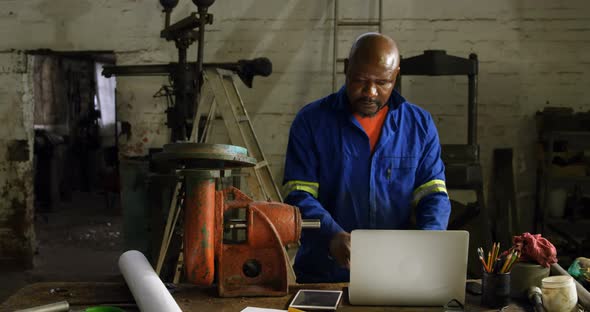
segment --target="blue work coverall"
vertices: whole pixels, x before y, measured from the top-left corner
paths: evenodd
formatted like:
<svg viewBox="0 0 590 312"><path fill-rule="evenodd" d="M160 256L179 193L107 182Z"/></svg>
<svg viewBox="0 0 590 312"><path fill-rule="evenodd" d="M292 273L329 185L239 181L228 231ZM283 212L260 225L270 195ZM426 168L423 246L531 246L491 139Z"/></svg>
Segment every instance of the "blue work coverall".
<svg viewBox="0 0 590 312"><path fill-rule="evenodd" d="M301 238L301 245L296 256L294 267L298 283L337 282L349 282L349 270L339 266L329 254L329 243L333 235L341 231L351 232L356 229L406 229L410 227L412 209L415 209L416 225L418 229L431 230L446 230L450 211L450 203L445 185L444 166L440 156L441 150L437 131L429 113L406 100L394 90L388 101L389 109L383 125L381 134L372 154L367 135L348 107L348 98L344 86L338 92L306 105L297 115L291 126L285 164L284 182L285 202L299 208L303 218L321 220L321 230L305 230Z"/></svg>

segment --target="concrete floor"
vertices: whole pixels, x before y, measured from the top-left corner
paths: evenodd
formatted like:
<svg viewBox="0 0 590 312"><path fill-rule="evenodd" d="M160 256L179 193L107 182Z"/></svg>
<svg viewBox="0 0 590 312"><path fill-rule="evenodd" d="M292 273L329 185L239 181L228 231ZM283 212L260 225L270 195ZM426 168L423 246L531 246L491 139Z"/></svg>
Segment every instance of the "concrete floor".
<svg viewBox="0 0 590 312"><path fill-rule="evenodd" d="M36 214L35 225L37 249L34 259L34 268L26 271L20 271L0 272L0 303L19 289L28 284L43 281L117 281L122 280L117 265L118 258L123 251L123 231L122 218L117 200L114 208L107 209L105 195L90 193L74 193L70 202L61 203L50 212Z"/></svg>

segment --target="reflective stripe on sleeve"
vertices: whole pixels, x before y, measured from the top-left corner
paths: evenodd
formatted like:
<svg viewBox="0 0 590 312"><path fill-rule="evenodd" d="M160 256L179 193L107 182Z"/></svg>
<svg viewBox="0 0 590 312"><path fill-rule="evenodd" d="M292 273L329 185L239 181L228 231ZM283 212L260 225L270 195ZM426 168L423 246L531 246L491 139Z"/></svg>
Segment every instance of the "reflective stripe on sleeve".
<svg viewBox="0 0 590 312"><path fill-rule="evenodd" d="M313 196L314 198L318 198L319 183L314 182L310 182L298 180L292 180L288 182L283 186L284 190L284 193L285 197L289 195L292 191L303 191L307 192Z"/></svg>
<svg viewBox="0 0 590 312"><path fill-rule="evenodd" d="M432 180L417 188L413 193L413 205L416 206L422 198L430 194L435 193L440 193L438 192L444 193L448 195L445 182L444 180Z"/></svg>

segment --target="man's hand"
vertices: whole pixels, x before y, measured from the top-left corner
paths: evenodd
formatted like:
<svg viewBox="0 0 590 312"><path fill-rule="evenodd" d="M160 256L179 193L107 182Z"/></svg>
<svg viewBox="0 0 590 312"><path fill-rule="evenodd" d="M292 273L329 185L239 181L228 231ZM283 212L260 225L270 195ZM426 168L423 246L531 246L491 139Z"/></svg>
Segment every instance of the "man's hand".
<svg viewBox="0 0 590 312"><path fill-rule="evenodd" d="M332 238L330 242L329 250L331 255L336 261L340 265L350 269L350 252L351 238L351 234L343 231L335 234Z"/></svg>

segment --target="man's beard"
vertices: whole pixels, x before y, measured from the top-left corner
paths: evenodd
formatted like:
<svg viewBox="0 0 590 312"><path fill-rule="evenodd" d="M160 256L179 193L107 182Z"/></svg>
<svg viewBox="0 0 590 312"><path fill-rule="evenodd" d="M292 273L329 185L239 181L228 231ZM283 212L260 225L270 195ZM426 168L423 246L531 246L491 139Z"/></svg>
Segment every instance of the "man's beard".
<svg viewBox="0 0 590 312"><path fill-rule="evenodd" d="M374 112L366 113L359 110L356 112L362 117L373 117L384 107L384 103L378 100L364 97L359 99L355 102L359 103L363 103L359 105L363 105L366 103L376 104L377 108Z"/></svg>

